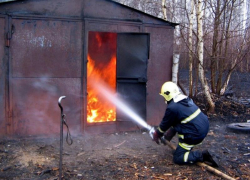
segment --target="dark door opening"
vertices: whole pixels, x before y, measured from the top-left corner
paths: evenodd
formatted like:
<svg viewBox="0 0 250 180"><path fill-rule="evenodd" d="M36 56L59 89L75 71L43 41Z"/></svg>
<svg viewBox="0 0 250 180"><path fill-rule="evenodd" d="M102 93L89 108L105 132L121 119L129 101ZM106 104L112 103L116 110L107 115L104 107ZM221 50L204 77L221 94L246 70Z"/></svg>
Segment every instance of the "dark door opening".
<svg viewBox="0 0 250 180"><path fill-rule="evenodd" d="M131 109L143 119L146 120L146 93L147 71L147 66L149 51L149 34L126 33L122 33L117 35L117 91L121 97ZM117 110L117 120L131 120L126 114L121 111Z"/></svg>
<svg viewBox="0 0 250 180"><path fill-rule="evenodd" d="M149 49L149 34L129 33L118 33L96 32L89 32L88 37L88 51L87 80L87 90L88 94L87 101L87 124L94 123L116 121L125 121L130 120L129 116L114 106L111 102L104 98L105 94L100 88L96 88L95 84L105 83L109 88L112 94L119 94L119 97L137 114L142 118L146 120L146 93L147 71L147 65Z"/></svg>

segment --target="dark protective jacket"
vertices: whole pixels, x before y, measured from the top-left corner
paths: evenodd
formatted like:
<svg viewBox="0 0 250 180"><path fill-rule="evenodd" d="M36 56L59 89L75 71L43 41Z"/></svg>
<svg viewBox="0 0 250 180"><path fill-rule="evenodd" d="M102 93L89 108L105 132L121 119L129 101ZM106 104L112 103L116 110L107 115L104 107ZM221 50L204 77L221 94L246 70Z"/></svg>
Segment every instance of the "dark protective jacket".
<svg viewBox="0 0 250 180"><path fill-rule="evenodd" d="M206 136L208 132L209 128L209 122L207 116L202 112L200 110L195 104L191 98L188 97L176 103L172 100L170 102L165 112L165 114L158 128L162 136L164 132L165 132L171 127L173 127L178 133L180 139L183 139L184 142L198 144L200 140L202 141Z"/></svg>

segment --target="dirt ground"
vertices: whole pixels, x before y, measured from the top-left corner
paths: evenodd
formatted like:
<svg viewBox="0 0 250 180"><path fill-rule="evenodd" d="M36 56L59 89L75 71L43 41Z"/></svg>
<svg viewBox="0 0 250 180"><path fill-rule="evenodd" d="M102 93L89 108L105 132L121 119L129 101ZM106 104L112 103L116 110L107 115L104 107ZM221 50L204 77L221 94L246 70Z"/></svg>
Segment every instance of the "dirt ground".
<svg viewBox="0 0 250 180"><path fill-rule="evenodd" d="M175 180L190 179L210 180L222 178L196 165L177 165L172 162L172 149L167 146L162 145L158 145L152 141L148 133L138 129L138 131L113 134L105 134L92 136L88 135L80 136L73 136L73 144L69 146L64 139L63 168L64 179L100 180L101 179L109 180L128 179L128 180L165 179ZM250 112L248 100L248 94L250 79L250 75L242 73L232 80L232 91L238 92L229 97L216 98L216 114L209 116L210 122L210 130L208 135L201 145L197 146L194 150L200 150L209 149L220 164L217 169L234 178L244 180L250 179L250 139L248 133L235 132L228 129L227 124L235 122L245 122L250 119ZM8 180L15 179L21 180L35 179L39 180L46 179L50 180L54 179L58 179L59 171L59 157L60 151L58 138L28 138L24 139L0 139L0 179L4 179ZM202 94L196 100L201 109L205 110L207 105L202 102ZM171 142L176 145L178 141L176 136ZM245 101L238 101L244 96Z"/></svg>

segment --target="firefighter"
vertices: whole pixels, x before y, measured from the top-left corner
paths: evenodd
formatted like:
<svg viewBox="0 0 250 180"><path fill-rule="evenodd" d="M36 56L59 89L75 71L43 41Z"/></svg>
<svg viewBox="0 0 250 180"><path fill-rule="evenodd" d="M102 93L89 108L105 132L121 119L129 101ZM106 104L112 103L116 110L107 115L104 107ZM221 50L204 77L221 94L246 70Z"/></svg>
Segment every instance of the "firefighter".
<svg viewBox="0 0 250 180"><path fill-rule="evenodd" d="M164 116L161 122L154 132L153 136L153 140L158 144L161 137L164 136L165 139L169 141L178 133L179 141L177 148L173 155L173 159L174 163L179 164L191 164L197 162L206 162L210 165L214 167L218 166L216 162L213 159L208 150L202 151L191 151L194 147L202 142L206 136L209 130L209 123L208 118L195 104L192 99L182 94L179 90L178 86L174 83L169 81L163 84L161 90L160 95L164 97L167 104L167 108Z"/></svg>

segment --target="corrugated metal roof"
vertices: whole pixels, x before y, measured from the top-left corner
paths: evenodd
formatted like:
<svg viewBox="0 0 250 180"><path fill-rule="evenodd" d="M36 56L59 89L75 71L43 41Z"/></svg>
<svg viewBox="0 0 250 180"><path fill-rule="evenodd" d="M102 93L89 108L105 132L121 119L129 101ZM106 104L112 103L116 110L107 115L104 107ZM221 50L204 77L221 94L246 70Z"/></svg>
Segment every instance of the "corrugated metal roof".
<svg viewBox="0 0 250 180"><path fill-rule="evenodd" d="M154 16L150 14L134 8L135 7L131 7L116 1L112 0L108 0L106 1L110 1L114 3L119 4L122 6L126 7L127 8L133 9L133 10L141 13L145 15L150 16L156 19L160 20L164 22L166 22L174 26L180 25L178 24L180 23L171 22L158 17Z"/></svg>
<svg viewBox="0 0 250 180"><path fill-rule="evenodd" d="M179 25L179 23L175 23L173 22L167 21L163 19L152 15L144 12L140 10L134 8L123 4L113 0L108 0L106 1L110 1L114 3L118 4L127 8L133 9L133 10L144 14L148 16L150 16L156 19L160 20L164 22L166 22L172 25L173 26ZM4 3L16 1L21 1L19 0L0 0L0 3Z"/></svg>
<svg viewBox="0 0 250 180"><path fill-rule="evenodd" d="M0 3L8 2L15 1L17 0L0 0Z"/></svg>

